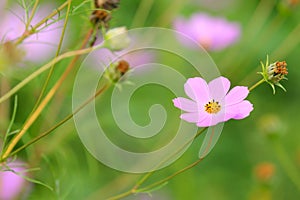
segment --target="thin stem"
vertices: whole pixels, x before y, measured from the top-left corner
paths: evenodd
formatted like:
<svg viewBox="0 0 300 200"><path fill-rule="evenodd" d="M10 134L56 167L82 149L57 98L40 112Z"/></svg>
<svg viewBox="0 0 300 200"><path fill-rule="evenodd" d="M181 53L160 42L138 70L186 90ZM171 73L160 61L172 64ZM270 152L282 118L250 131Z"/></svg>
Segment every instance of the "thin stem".
<svg viewBox="0 0 300 200"><path fill-rule="evenodd" d="M14 104L12 115L11 120L9 124L6 132L3 139L1 151L1 155L3 153L7 140L8 137L11 131L11 129L14 123L16 115L18 103L18 99L16 95L15 97Z"/></svg>
<svg viewBox="0 0 300 200"><path fill-rule="evenodd" d="M19 37L15 43L17 45L23 42L23 40L30 36L32 34L36 32L34 31L42 25L42 24L46 23L48 19L52 18L54 16L58 13L68 5L68 1L67 1L58 8L42 20L34 26L33 26L31 30L27 30L26 28L25 32L21 35L23 36Z"/></svg>
<svg viewBox="0 0 300 200"><path fill-rule="evenodd" d="M27 22L26 21L26 25L25 30L27 31L34 16L38 5L39 4L39 0L36 0L32 10L29 18Z"/></svg>
<svg viewBox="0 0 300 200"><path fill-rule="evenodd" d="M12 140L5 151L1 158L1 160L5 160L22 137L27 131L35 121L46 106L60 87L63 83L68 75L71 71L75 65L75 64L79 58L79 54L73 58L69 65L60 78L49 92L45 97L37 108L28 119L25 123L23 127L20 131ZM85 38L81 47L81 49L85 47L87 44L93 32L92 28L87 34Z"/></svg>
<svg viewBox="0 0 300 200"><path fill-rule="evenodd" d="M259 81L249 88L249 91L251 91L261 84L265 82L265 80L263 79Z"/></svg>
<svg viewBox="0 0 300 200"><path fill-rule="evenodd" d="M148 173L141 178L130 190L115 196L109 198L109 200L119 199L124 197L128 196L137 192L139 187L153 174L155 173L155 168L154 170ZM207 126L206 128L201 129L198 133L180 148L169 157L164 160L157 165L156 168L157 169L162 164L167 161L173 156L177 154L179 152L184 148L185 148L187 144L188 144L199 136L206 130L207 130ZM203 159L202 157L201 159Z"/></svg>
<svg viewBox="0 0 300 200"><path fill-rule="evenodd" d="M66 29L68 21L70 9L71 7L72 0L67 1L69 2L66 15L62 32L58 46L58 48L56 52L56 56L55 57L59 56L61 49L63 41L65 34ZM54 63L52 67L51 67L45 82L42 88L42 90L35 105L33 110L35 110L35 109L40 102L45 91L47 87L54 70L55 65Z"/></svg>
<svg viewBox="0 0 300 200"><path fill-rule="evenodd" d="M151 189L164 183L180 174L192 168L201 162L204 158L205 157L201 157L201 158L194 162L182 169L167 177L154 183L150 185L140 189L136 191L137 193L149 191Z"/></svg>
<svg viewBox="0 0 300 200"><path fill-rule="evenodd" d="M98 96L104 92L110 85L108 84L104 86L95 93L95 95L88 99L79 107L72 113L67 116L62 120L48 130L38 136L22 146L17 149L11 153L10 153L8 157L10 157L16 154L29 146L34 143L45 137L58 128L70 119L76 114L80 111L88 104Z"/></svg>
<svg viewBox="0 0 300 200"><path fill-rule="evenodd" d="M123 198L131 195L135 193L134 192L133 190L129 190L129 191L123 193L115 196L113 197L108 198L107 200L115 200L122 199Z"/></svg>
<svg viewBox="0 0 300 200"><path fill-rule="evenodd" d="M14 94L24 86L32 80L38 76L42 73L50 68L56 63L66 58L85 54L89 53L94 50L98 48L100 48L103 46L99 46L95 47L91 47L84 49L73 51L68 52L61 55L55 58L48 63L41 67L30 75L17 85L4 95L0 98L0 103L4 102L6 100Z"/></svg>

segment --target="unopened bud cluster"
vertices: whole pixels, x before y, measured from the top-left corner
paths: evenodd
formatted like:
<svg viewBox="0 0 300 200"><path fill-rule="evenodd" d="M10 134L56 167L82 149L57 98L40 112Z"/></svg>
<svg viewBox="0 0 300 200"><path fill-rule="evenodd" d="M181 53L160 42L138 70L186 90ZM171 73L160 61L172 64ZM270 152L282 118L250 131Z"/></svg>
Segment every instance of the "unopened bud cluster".
<svg viewBox="0 0 300 200"><path fill-rule="evenodd" d="M111 82L116 83L124 76L129 69L129 64L128 62L124 60L120 60L120 61L113 63L106 69L105 73L105 77L111 81Z"/></svg>
<svg viewBox="0 0 300 200"><path fill-rule="evenodd" d="M276 83L277 83L283 79L285 78L285 77L288 73L287 67L287 63L284 61L279 62L281 61L270 64L267 68L268 78L271 82Z"/></svg>
<svg viewBox="0 0 300 200"><path fill-rule="evenodd" d="M280 80L287 79L286 76L288 74L287 63L284 61L278 61L271 64L269 64L269 61L267 56L267 60L265 64L261 63L262 67L262 72L258 72L263 76L263 79L269 84L270 84L273 90L273 93L275 93L275 85L281 88L285 91L287 90L280 84Z"/></svg>

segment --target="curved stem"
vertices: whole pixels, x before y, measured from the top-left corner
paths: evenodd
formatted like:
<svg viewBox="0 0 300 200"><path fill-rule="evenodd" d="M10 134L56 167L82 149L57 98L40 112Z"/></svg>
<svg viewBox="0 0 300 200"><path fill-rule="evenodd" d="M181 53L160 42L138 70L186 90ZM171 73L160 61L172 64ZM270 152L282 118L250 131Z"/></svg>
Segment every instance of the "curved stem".
<svg viewBox="0 0 300 200"><path fill-rule="evenodd" d="M66 58L77 56L89 53L94 50L103 46L98 46L96 47L91 47L84 49L72 51L65 53L55 58L45 65L41 67L26 78L18 84L8 92L0 98L0 103L4 102L6 100L14 94L24 86L32 80L50 68L56 63Z"/></svg>
<svg viewBox="0 0 300 200"><path fill-rule="evenodd" d="M139 192L145 192L150 190L164 183L178 175L192 168L201 162L204 158L205 157L201 157L201 158L194 162L182 169L167 177L150 185L140 189L135 192L141 193Z"/></svg>
<svg viewBox="0 0 300 200"><path fill-rule="evenodd" d="M70 11L71 7L72 0L68 0L69 3L68 6L65 20L62 32L58 46L58 48L56 52L56 56L55 57L59 56L59 54L61 50L62 45L65 34L66 29L68 21ZM54 70L55 65L54 63L52 67L51 67L45 82L43 86L40 94L39 95L37 102L36 102L34 107L33 110L35 110L35 109L40 102L45 91L47 87Z"/></svg>
<svg viewBox="0 0 300 200"><path fill-rule="evenodd" d="M72 60L67 68L59 79L49 92L41 102L34 112L30 116L23 126L19 133L18 132L9 144L7 148L3 154L1 158L1 160L5 160L22 137L27 131L39 116L40 114L49 102L60 87L63 83L68 75L71 71L75 65L79 58L79 55L77 55ZM88 42L93 32L92 28L87 34L85 38L81 47L81 49L85 47Z"/></svg>
<svg viewBox="0 0 300 200"><path fill-rule="evenodd" d="M27 30L26 28L25 32L21 35L23 36L19 37L15 43L17 45L23 42L23 40L24 40L32 34L36 32L34 31L41 26L43 24L47 22L47 20L53 17L63 9L68 5L68 1L67 1L58 8L42 20L34 26L31 30Z"/></svg>
<svg viewBox="0 0 300 200"><path fill-rule="evenodd" d="M36 0L32 10L29 18L27 22L26 21L26 25L25 29L27 32L29 25L30 27L30 24L33 18L36 11L37 7L39 3L39 0Z"/></svg>
<svg viewBox="0 0 300 200"><path fill-rule="evenodd" d="M263 79L259 81L249 88L249 91L251 91L261 84L265 82L265 80Z"/></svg>
<svg viewBox="0 0 300 200"><path fill-rule="evenodd" d="M107 84L97 91L94 96L85 101L85 102L72 113L67 116L62 120L45 132L41 134L27 143L17 149L8 155L8 157L10 157L16 154L29 146L34 143L45 137L58 128L70 119L76 114L80 111L88 104L98 96L104 92L108 87L109 89L110 84Z"/></svg>
<svg viewBox="0 0 300 200"><path fill-rule="evenodd" d="M132 194L137 193L139 187L154 173L155 173L155 168L154 170L148 173L141 178L130 190L115 196L108 198L109 200L113 200L122 198L128 196ZM205 128L201 129L197 134L186 143L169 157L159 163L156 167L157 168L162 164L167 161L173 156L175 155L188 145L188 144L202 134L207 128L206 126ZM175 173L183 173L178 171L178 172ZM203 160L203 158L200 159ZM182 171L181 169L180 171ZM164 180L163 178L162 180Z"/></svg>

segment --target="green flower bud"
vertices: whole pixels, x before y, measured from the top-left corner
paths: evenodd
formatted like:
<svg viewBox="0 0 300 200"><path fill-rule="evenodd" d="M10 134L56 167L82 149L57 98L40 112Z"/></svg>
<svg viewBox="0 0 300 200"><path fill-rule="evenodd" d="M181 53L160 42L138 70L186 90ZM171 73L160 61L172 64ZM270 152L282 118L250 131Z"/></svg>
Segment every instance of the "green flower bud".
<svg viewBox="0 0 300 200"><path fill-rule="evenodd" d="M124 49L128 47L130 43L130 40L126 27L117 27L119 28L115 28L108 31L104 36L105 43L104 44L107 48L113 51L119 51Z"/></svg>
<svg viewBox="0 0 300 200"><path fill-rule="evenodd" d="M125 74L129 69L129 64L128 62L124 60L120 60L119 62L113 63L106 69L105 73L105 77L109 80L114 83L117 83Z"/></svg>
<svg viewBox="0 0 300 200"><path fill-rule="evenodd" d="M262 68L262 72L259 72L263 77L266 82L272 87L274 95L275 93L275 85L281 88L285 91L287 90L279 83L279 82L284 79L288 79L285 77L288 73L287 67L287 63L284 61L278 61L271 64L269 64L269 60L267 56L267 60L265 66L261 61Z"/></svg>

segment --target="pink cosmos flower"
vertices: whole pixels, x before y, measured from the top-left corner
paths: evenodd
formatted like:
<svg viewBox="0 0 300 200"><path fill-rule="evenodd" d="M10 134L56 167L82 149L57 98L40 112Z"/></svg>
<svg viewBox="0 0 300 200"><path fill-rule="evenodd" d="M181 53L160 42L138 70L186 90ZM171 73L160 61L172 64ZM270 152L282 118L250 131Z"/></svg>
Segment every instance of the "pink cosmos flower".
<svg viewBox="0 0 300 200"><path fill-rule="evenodd" d="M26 176L25 170L24 163L23 163L19 161L15 161L7 164L8 165L7 167L3 166L1 167L0 176L0 199L6 200L15 199L20 195L23 190L25 185L26 185L26 180L20 176Z"/></svg>
<svg viewBox="0 0 300 200"><path fill-rule="evenodd" d="M248 101L244 100L247 96L249 92L248 88L243 86L237 86L233 88L229 91L230 86L230 82L227 78L223 77L219 77L213 80L208 83L203 79L198 77L188 79L184 86L185 92L192 100L181 97L173 99L174 106L188 113L181 114L181 119L191 123L195 123L199 127L204 127L213 126L219 123L227 121L230 119L242 119L248 116L253 109L253 105Z"/></svg>
<svg viewBox="0 0 300 200"><path fill-rule="evenodd" d="M99 49L93 57L94 62L99 64L98 66L104 67L102 66L108 66L112 63L116 62L120 60L124 60L128 62L130 66L130 68L136 68L142 65L152 63L155 59L155 53L149 50L141 50L129 52L128 53L126 49L121 51L116 52L112 52L108 49Z"/></svg>
<svg viewBox="0 0 300 200"><path fill-rule="evenodd" d="M208 50L215 51L221 50L237 42L239 38L241 33L241 29L239 24L237 23L230 22L223 18L217 17L213 17L209 15L202 13L198 13L191 16L191 18L187 20L181 17L177 18L174 22L174 29L188 36L206 49ZM182 45L191 46L191 45L187 40L181 41L184 44Z"/></svg>
<svg viewBox="0 0 300 200"><path fill-rule="evenodd" d="M38 29L37 33L30 36L26 39L18 46L25 51L25 60L36 62L49 58L50 56L54 56L61 34L62 22L59 21L46 27L43 24L40 29ZM0 8L1 12L0 27L0 41L3 42L14 40L21 36L24 32L25 28L25 10L18 5L14 5L7 9L4 9L4 4L3 2ZM39 6L31 23L32 26L36 24L45 17L53 11L55 7L51 5L45 5L47 4ZM48 20L49 25L53 20ZM31 11L28 12L31 13Z"/></svg>

